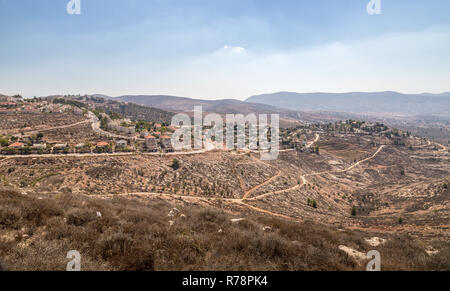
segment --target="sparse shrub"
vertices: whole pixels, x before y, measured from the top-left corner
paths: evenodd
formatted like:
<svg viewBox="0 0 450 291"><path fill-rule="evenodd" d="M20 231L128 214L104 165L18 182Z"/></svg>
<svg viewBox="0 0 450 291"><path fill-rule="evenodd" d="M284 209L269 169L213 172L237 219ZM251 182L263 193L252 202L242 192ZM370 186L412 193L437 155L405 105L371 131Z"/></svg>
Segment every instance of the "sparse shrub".
<svg viewBox="0 0 450 291"><path fill-rule="evenodd" d="M398 223L401 224L403 223L403 218L401 217L398 218Z"/></svg>
<svg viewBox="0 0 450 291"><path fill-rule="evenodd" d="M314 150L313 150L315 154L319 155L320 153L320 148L318 144L317 143L314 147Z"/></svg>
<svg viewBox="0 0 450 291"><path fill-rule="evenodd" d="M37 200L13 191L0 191L0 213L7 208L18 211L21 223L16 225L26 228L25 234L39 233L38 228L27 221L22 222L22 213L28 213L46 225L45 233L32 243L21 246L18 241L0 245L0 258L4 259L4 264L0 264L0 269L11 268L23 270L58 270L65 267L66 261L64 255L68 249L78 249L84 256L83 270L161 271L176 270L277 270L360 270L362 267L344 253L338 251L338 245L365 245L363 238L368 236L364 233L350 231L338 232L332 227L310 221L296 222L247 212L244 221L234 224L229 221L234 217L224 211L199 205L183 206L182 211L187 217L177 219L173 226L169 227L167 214L171 208L182 206L161 200L138 200L118 197L108 200L83 197L66 193L56 197L56 206L51 199ZM382 269L391 270L448 270L448 247L436 247L443 255L435 256L428 256L422 247L406 237L404 241L395 239L393 234L379 249L387 257ZM33 206L44 214L37 217L27 209ZM270 226L274 232L264 232L261 226ZM102 219L96 216L94 211L101 211ZM64 216L56 214L64 210L68 210ZM70 218L65 223L63 217ZM21 208L26 205L27 211ZM78 219L85 216L89 219Z"/></svg>
<svg viewBox="0 0 450 291"><path fill-rule="evenodd" d="M12 208L8 206L0 206L0 226L9 227L13 226L17 222L20 220L21 215L19 209Z"/></svg>
<svg viewBox="0 0 450 291"><path fill-rule="evenodd" d="M351 216L356 216L357 215L357 211L356 206L352 206L351 211L350 212Z"/></svg>
<svg viewBox="0 0 450 291"><path fill-rule="evenodd" d="M130 254L123 257L123 261L121 263L121 269L128 271L136 271L140 272L145 271L155 271L155 263L154 252L150 248L144 247L140 247L138 248L134 248L130 250Z"/></svg>
<svg viewBox="0 0 450 291"><path fill-rule="evenodd" d="M405 176L405 171L403 170L401 170L400 174L403 176Z"/></svg>
<svg viewBox="0 0 450 291"><path fill-rule="evenodd" d="M12 167L8 169L8 172L9 174L14 172L15 171L15 167Z"/></svg>
<svg viewBox="0 0 450 291"><path fill-rule="evenodd" d="M180 164L179 160L175 159L172 161L172 163L170 167L175 171L179 169L180 168Z"/></svg>
<svg viewBox="0 0 450 291"><path fill-rule="evenodd" d="M0 261L0 272L8 271L7 270L7 269L3 262L2 261L1 259Z"/></svg>
<svg viewBox="0 0 450 291"><path fill-rule="evenodd" d="M448 183L444 183L443 186L444 189L448 189Z"/></svg>
<svg viewBox="0 0 450 291"><path fill-rule="evenodd" d="M97 214L92 211L87 210L83 209L77 209L70 211L67 215L67 223L70 225L78 226L82 226L96 219L96 215Z"/></svg>
<svg viewBox="0 0 450 291"><path fill-rule="evenodd" d="M7 147L9 143L9 140L7 138L1 137L0 138L0 145L3 147Z"/></svg>
<svg viewBox="0 0 450 291"><path fill-rule="evenodd" d="M101 257L105 260L111 259L117 263L121 260L120 259L130 252L133 242L132 238L125 234L121 232L110 235L107 235L98 242L96 250Z"/></svg>
<svg viewBox="0 0 450 291"><path fill-rule="evenodd" d="M45 237L49 240L59 240L64 238L69 237L72 235L70 226L67 225L64 221L62 217L53 217L55 218L50 218L46 223L47 228L48 226L48 231Z"/></svg>
<svg viewBox="0 0 450 291"><path fill-rule="evenodd" d="M203 221L220 223L224 223L226 219L223 214L218 211L217 211L210 209L203 209L198 212L198 217Z"/></svg>
<svg viewBox="0 0 450 291"><path fill-rule="evenodd" d="M308 206L315 208L317 208L317 204L316 200L315 200L308 198L307 201Z"/></svg>
<svg viewBox="0 0 450 291"><path fill-rule="evenodd" d="M48 218L62 215L63 212L60 206L53 201L45 200L32 200L28 203L22 208L22 217L27 220L34 223L39 226L44 224L45 220Z"/></svg>

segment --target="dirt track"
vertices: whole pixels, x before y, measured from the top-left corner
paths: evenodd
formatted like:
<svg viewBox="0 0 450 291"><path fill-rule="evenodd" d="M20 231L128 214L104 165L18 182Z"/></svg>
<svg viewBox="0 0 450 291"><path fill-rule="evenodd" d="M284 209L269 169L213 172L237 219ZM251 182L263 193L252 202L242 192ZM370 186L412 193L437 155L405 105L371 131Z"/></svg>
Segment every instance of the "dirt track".
<svg viewBox="0 0 450 291"><path fill-rule="evenodd" d="M201 196L187 196L163 193L131 193L115 194L99 195L94 197L103 197L103 198L131 196L159 196L169 198L177 198L194 200L196 202L206 201L208 200L228 202L241 205L255 211L273 216L291 220L298 220L298 219L277 213L251 205L245 202L258 200L265 197L287 192L298 189L307 183L306 177L316 176L325 174L346 172L351 170L358 166L375 158L386 146L381 145L373 155L352 165L345 169L332 171L313 173L300 176L302 183L290 188L263 194L252 198L247 197L256 190L269 183L280 176L283 172L279 171L275 176L245 192L241 199L219 198L220 197L213 198L209 198ZM309 143L311 147L320 138L317 136L314 142Z"/></svg>

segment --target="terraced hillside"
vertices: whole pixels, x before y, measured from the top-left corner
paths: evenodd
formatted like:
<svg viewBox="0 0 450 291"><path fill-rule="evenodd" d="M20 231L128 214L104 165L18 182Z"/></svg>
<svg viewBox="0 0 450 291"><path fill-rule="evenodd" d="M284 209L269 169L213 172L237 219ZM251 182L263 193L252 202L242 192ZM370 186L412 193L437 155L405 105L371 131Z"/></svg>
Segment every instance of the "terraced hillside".
<svg viewBox="0 0 450 291"><path fill-rule="evenodd" d="M195 216L194 220L211 220L209 213L197 215L197 211L212 211L214 217L221 217L214 229L218 232L226 227L225 221L235 218L237 223L244 221L263 229L261 241L266 239L265 231L269 229L278 235L285 231L290 234L290 228L303 227L307 221L313 221L320 231L311 235L334 236L338 232L361 233L370 238L374 235L382 241L409 243L421 262L403 266L397 265L401 254L388 266L394 269L440 269L446 266L440 259L448 262L450 213L448 183L450 179L449 153L446 147L426 140L413 137L389 138L382 134L362 136L332 132L328 133L300 135L308 140L302 149L284 149L275 161L261 161L259 153L248 151L204 151L189 153L149 153L139 152L110 154L5 156L0 160L0 186L6 189L14 189L14 201L25 199L47 199L52 206L47 220L20 232L15 228L22 223L18 213L25 210L15 204L0 209L0 225L4 233L0 246L35 252L35 239L44 240L49 232L58 237L70 237L82 231L105 236L106 244L115 245L117 235L127 233L126 237L136 231L145 233L147 226L142 225L142 230L125 228L131 217L123 217L127 222L118 223L118 217L131 214L129 209L163 204L165 208L185 206L183 217ZM319 264L305 265L295 261L287 262L283 255L290 254L291 248L279 242L290 251L280 250L272 254L275 263L267 269L360 269L362 261L353 255L367 249L367 243L351 239L344 245L335 246L336 240L332 238L331 260L325 259ZM144 262L124 262L124 252L113 259L106 254L114 249L91 253L85 250L93 256L102 255L105 264L99 266L92 261L91 269L107 269L148 268ZM161 260L155 269L200 269L198 260L173 254L175 262ZM129 206L118 208L110 215L106 226L98 226L91 214L93 208L108 212L106 205L115 205L119 201ZM6 261L14 268L31 269L40 267L54 269L58 267L41 261L22 265L5 250ZM81 133L80 125L48 131L45 138L71 137L73 131ZM138 243L137 252L143 251L153 259L161 255L156 249L149 250ZM152 216L146 220L159 224L169 224L167 232L178 220L165 221ZM395 253L390 244L376 245L389 253ZM71 204L74 199L83 205L96 205L83 209ZM226 263L213 265L213 269L231 269ZM75 221L86 221L80 225L68 223L75 215ZM61 210L61 197L66 197L62 205L72 205ZM342 261L342 253L348 253L348 261ZM256 221L268 221L267 226L260 226ZM323 233L321 229L333 229L332 233ZM254 268L266 268L254 261ZM297 234L291 241L302 242ZM57 242L68 247L67 241ZM236 269L249 267L238 264ZM191 226L189 221L182 231ZM89 138L84 134L78 138ZM89 230L82 230L88 224Z"/></svg>

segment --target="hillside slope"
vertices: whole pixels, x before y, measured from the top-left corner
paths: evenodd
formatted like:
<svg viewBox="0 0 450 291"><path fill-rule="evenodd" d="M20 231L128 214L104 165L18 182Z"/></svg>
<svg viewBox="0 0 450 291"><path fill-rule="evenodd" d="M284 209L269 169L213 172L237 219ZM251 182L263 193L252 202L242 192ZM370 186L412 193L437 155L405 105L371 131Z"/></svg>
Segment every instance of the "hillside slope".
<svg viewBox="0 0 450 291"><path fill-rule="evenodd" d="M66 270L68 250L77 250L82 256L81 267L82 271L97 270L151 271L156 270L319 270L364 270L368 260L356 260L339 249L345 245L365 253L373 248L364 238L374 235L357 231L338 232L328 226L311 222L291 222L278 219L253 215L238 223L231 222L237 216L209 207L177 201L165 201L159 198L145 199L135 199L115 198L106 200L71 194L42 195L35 193L23 195L16 191L0 189L0 270L40 271L45 270L61 271ZM389 255L383 258L383 270L444 270L448 267L443 256L429 257L422 246L397 236L389 236L389 241L378 249Z"/></svg>
<svg viewBox="0 0 450 291"><path fill-rule="evenodd" d="M131 102L146 106L158 108L165 110L176 111L190 112L194 110L194 106L202 106L205 112L227 113L231 114L244 113L252 113L256 112L261 113L274 113L282 110L273 106L262 104L249 103L231 99L221 100L209 100L193 99L184 97L180 97L160 95L142 95L138 96L130 95L117 97L116 99L127 102Z"/></svg>
<svg viewBox="0 0 450 291"><path fill-rule="evenodd" d="M115 97L113 100L119 100L123 102L133 103L145 106L156 108L163 110L175 112L184 112L192 115L195 106L201 106L204 113L233 114L280 114L280 126L284 127L295 126L304 121L310 121L312 120L309 115L301 112L280 108L274 106L241 101L232 99L220 100L208 100L194 99L183 97L160 95L141 95L137 96L133 95Z"/></svg>

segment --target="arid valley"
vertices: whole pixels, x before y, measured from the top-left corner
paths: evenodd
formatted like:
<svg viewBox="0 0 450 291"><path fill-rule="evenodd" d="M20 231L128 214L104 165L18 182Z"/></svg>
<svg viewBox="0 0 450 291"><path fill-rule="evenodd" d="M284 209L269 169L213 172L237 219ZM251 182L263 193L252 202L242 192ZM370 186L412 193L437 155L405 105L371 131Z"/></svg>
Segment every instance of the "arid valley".
<svg viewBox="0 0 450 291"><path fill-rule="evenodd" d="M178 129L169 123L175 113L189 110L191 103L172 111L98 96L55 96L23 100L20 96L2 96L4 100L0 114L1 153L0 164L0 268L7 270L65 270L67 262L66 255L69 250L77 250L83 255L83 270L365 270L368 259L365 254L372 249L380 252L383 270L450 270L450 197L449 193L450 167L448 145L382 123L351 119L334 121L320 120L324 114L281 112L280 155L273 161L261 160L258 150L210 149L176 151L166 141ZM271 113L277 109L248 104L261 113ZM235 106L236 113L248 114L248 108ZM221 113L210 107L211 112Z"/></svg>

